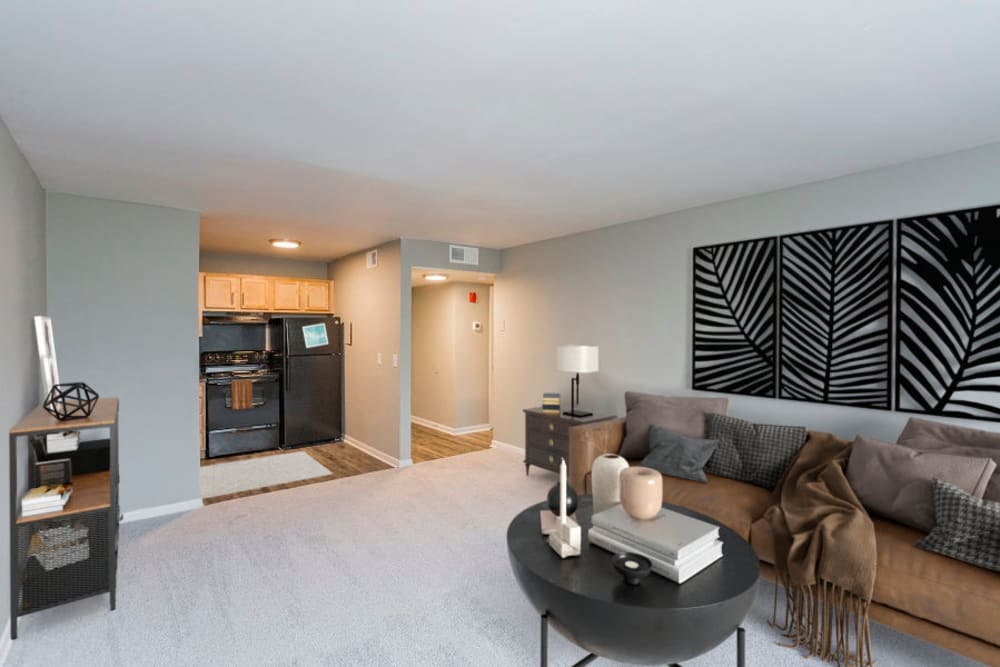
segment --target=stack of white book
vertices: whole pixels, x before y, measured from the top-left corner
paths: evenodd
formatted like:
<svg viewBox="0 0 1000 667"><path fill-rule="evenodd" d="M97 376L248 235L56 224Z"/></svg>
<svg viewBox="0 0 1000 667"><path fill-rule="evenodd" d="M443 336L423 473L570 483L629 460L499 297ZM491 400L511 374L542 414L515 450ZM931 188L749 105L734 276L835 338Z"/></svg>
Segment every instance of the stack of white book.
<svg viewBox="0 0 1000 667"><path fill-rule="evenodd" d="M57 485L45 485L32 488L21 499L21 515L25 517L62 511L71 496L73 488L71 484L61 484Z"/></svg>
<svg viewBox="0 0 1000 667"><path fill-rule="evenodd" d="M629 516L619 504L592 516L593 527L588 532L589 541L596 546L617 553L624 552L637 553L649 559L652 565L652 571L677 583L682 583L707 567L722 557L722 542L719 538L718 526L666 509L661 510L657 516L648 520L636 520Z"/></svg>
<svg viewBox="0 0 1000 667"><path fill-rule="evenodd" d="M50 454L67 452L77 450L79 445L80 431L67 431L59 433L46 435L46 452Z"/></svg>

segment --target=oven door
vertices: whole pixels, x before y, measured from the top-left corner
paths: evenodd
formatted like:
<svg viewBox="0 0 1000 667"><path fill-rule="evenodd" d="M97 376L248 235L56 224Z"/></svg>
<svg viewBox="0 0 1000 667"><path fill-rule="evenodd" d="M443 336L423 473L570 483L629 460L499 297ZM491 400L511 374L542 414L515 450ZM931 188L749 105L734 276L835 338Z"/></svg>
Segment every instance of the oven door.
<svg viewBox="0 0 1000 667"><path fill-rule="evenodd" d="M232 386L233 378L208 378L206 382L206 430L210 432L220 430L280 424L280 384L276 376L247 379L252 383L252 405L248 408L236 410L232 406Z"/></svg>

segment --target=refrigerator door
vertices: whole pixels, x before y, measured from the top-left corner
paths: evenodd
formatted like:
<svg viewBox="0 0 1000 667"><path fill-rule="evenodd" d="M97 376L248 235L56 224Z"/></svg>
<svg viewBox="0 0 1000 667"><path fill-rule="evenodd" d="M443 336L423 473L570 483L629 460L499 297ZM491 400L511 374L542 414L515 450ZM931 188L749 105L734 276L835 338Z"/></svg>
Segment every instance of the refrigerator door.
<svg viewBox="0 0 1000 667"><path fill-rule="evenodd" d="M283 446L291 447L334 440L342 438L342 357L339 353L319 356L288 356L285 361L283 413Z"/></svg>
<svg viewBox="0 0 1000 667"><path fill-rule="evenodd" d="M302 318L284 318L283 323L283 342L284 354L288 357L306 355L322 355L342 352L341 332L343 328L339 320L329 317L304 317Z"/></svg>

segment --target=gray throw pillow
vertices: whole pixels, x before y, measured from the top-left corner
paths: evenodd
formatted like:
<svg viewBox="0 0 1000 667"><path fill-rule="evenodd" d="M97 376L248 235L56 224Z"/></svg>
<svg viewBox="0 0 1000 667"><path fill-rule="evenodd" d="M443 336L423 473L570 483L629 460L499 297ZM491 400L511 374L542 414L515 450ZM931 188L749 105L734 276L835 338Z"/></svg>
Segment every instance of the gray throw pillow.
<svg viewBox="0 0 1000 667"><path fill-rule="evenodd" d="M667 429L653 425L649 431L650 453L641 461L641 466L652 468L666 475L701 482L707 482L703 468L716 449L717 441L708 439L692 438L675 433Z"/></svg>
<svg viewBox="0 0 1000 667"><path fill-rule="evenodd" d="M929 531L935 526L933 479L941 479L980 499L997 465L992 459L967 457L928 451L920 451L859 436L852 445L846 472L848 480L862 504L872 512L920 530Z"/></svg>
<svg viewBox="0 0 1000 667"><path fill-rule="evenodd" d="M749 483L769 489L774 489L805 443L809 433L805 427L759 424L736 418L718 414L709 414L706 418L706 437L718 440L718 447L704 469L708 473Z"/></svg>
<svg viewBox="0 0 1000 667"><path fill-rule="evenodd" d="M999 467L994 473L982 497L987 500L1000 501L1000 433L964 427L918 418L910 418L896 442L901 445L921 451L934 451L948 454L972 457L988 457L993 459Z"/></svg>
<svg viewBox="0 0 1000 667"><path fill-rule="evenodd" d="M1000 573L1000 502L996 502L978 499L949 483L935 479L933 483L933 497L937 523L932 532L916 544L920 548Z"/></svg>
<svg viewBox="0 0 1000 667"><path fill-rule="evenodd" d="M705 438L705 419L707 413L726 413L728 406L728 398L682 397L671 397L635 392L625 392L626 422L625 434L619 454L630 460L641 459L649 453L649 428L654 425L663 427L684 436L698 438Z"/></svg>

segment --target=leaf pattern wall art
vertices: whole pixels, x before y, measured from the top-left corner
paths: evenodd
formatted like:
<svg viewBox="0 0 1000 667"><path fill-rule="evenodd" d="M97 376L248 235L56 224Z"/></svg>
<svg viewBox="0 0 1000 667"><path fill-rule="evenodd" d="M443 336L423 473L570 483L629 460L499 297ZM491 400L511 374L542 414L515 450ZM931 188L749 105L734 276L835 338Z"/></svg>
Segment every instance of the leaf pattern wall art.
<svg viewBox="0 0 1000 667"><path fill-rule="evenodd" d="M694 263L693 388L702 390L770 397L776 396L776 330L777 238L694 248Z"/></svg>
<svg viewBox="0 0 1000 667"><path fill-rule="evenodd" d="M892 230L890 221L783 236L780 241L780 398L882 409L890 409L890 339Z"/></svg>
<svg viewBox="0 0 1000 667"><path fill-rule="evenodd" d="M1000 216L1000 207L993 206L903 219L898 222L896 406L898 410L959 417L1000 420Z"/></svg>

